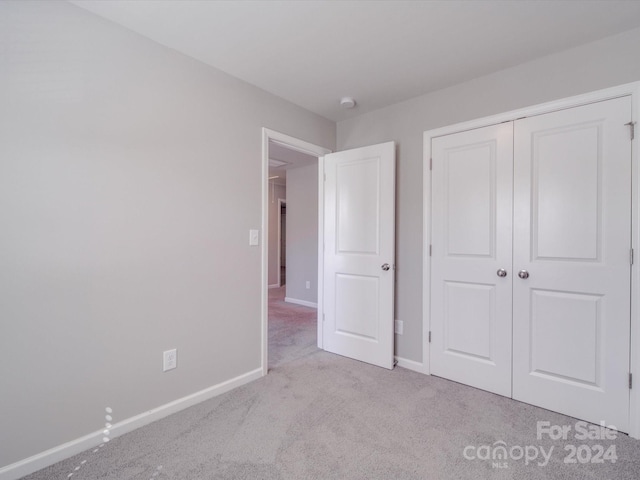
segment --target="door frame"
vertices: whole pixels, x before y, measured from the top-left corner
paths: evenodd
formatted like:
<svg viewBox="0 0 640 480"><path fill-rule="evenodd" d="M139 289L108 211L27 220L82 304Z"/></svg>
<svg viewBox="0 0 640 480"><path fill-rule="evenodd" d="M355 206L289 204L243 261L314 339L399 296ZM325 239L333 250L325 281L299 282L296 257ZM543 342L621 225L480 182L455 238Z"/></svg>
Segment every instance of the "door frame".
<svg viewBox="0 0 640 480"><path fill-rule="evenodd" d="M314 156L318 158L318 180L319 184L318 213L318 265L321 266L323 262L323 249L321 248L323 236L323 185L324 167L323 156L332 152L327 148L307 142L298 138L263 127L261 132L262 138L262 184L261 229L263 241L261 243L261 342L262 346L261 359L262 376L267 375L268 371L268 236L269 202L269 142L272 141L290 149ZM323 287L322 276L322 269L318 268L318 347L322 348L322 301L322 291Z"/></svg>
<svg viewBox="0 0 640 480"><path fill-rule="evenodd" d="M638 165L640 145L640 125L638 118L640 111L640 81L587 93L469 121L426 131L423 135L423 340L423 372L430 375L430 346L429 341L430 317L431 264L429 252L431 241L431 142L433 138L492 125L525 117L543 114L624 96L631 96L632 109L631 117L637 132L632 142L632 189L631 196L632 208L631 229L632 233L631 248L640 255L640 207L638 193L640 182L640 169ZM630 372L640 379L640 304L640 266L636 260L631 267ZM640 440L640 385L630 389L629 435Z"/></svg>
<svg viewBox="0 0 640 480"><path fill-rule="evenodd" d="M282 267L281 263L282 230L282 205L286 205L286 198L278 198L278 206L277 229L277 260L276 258L278 266L277 273L278 280L277 285L278 287L282 287L281 269ZM286 242L286 235L285 240Z"/></svg>

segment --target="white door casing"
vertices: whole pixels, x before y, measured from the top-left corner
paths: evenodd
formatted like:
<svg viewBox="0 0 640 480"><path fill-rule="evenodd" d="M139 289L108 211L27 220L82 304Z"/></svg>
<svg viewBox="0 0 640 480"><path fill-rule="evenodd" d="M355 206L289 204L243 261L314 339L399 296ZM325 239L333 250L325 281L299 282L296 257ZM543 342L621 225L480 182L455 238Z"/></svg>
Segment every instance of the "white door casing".
<svg viewBox="0 0 640 480"><path fill-rule="evenodd" d="M277 276L278 280L277 285L279 287L283 287L282 276L283 257L286 266L286 217L284 220L284 227L283 224L282 206L286 206L286 199L278 198L277 234Z"/></svg>
<svg viewBox="0 0 640 480"><path fill-rule="evenodd" d="M310 155L318 157L319 161L319 173L322 174L322 156L331 152L327 148L307 142L298 138L263 127L262 132L262 203L261 228L263 240L268 238L269 179L269 142L273 141L294 150ZM268 260L267 241L262 241L260 246L261 252L261 285L261 342L262 346L261 358L262 376L266 375L268 371ZM318 207L319 211L318 237L320 242L323 237L322 206L323 208L322 190L319 191ZM321 300L322 296L321 281L322 272L319 268L318 315L322 316ZM322 341L321 330L321 322L318 320L318 341L320 347ZM318 248L318 261L321 266L322 250Z"/></svg>
<svg viewBox="0 0 640 480"><path fill-rule="evenodd" d="M323 346L325 350L386 368L393 369L394 347L394 281L395 227L395 142L381 144L324 155L324 189Z"/></svg>
<svg viewBox="0 0 640 480"><path fill-rule="evenodd" d="M514 269L513 292L514 318L513 331L514 345L513 398L596 423L604 422L626 432L629 426L629 391L628 386L630 315L631 180L631 145L628 128L624 125L631 117L631 98L624 97L515 121L514 214ZM525 279L514 276L521 270L530 275Z"/></svg>
<svg viewBox="0 0 640 480"><path fill-rule="evenodd" d="M431 357L431 373L506 396L511 396L511 291L513 128L511 122L432 139L432 230Z"/></svg>

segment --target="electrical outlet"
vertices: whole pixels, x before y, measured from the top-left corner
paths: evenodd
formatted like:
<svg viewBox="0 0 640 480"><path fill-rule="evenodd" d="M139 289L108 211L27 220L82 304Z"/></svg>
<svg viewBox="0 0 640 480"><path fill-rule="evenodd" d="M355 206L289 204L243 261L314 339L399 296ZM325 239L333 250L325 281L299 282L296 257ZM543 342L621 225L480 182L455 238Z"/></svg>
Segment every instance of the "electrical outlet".
<svg viewBox="0 0 640 480"><path fill-rule="evenodd" d="M171 349L173 350L163 351L163 371L165 372L169 370L175 369L177 366L177 349Z"/></svg>
<svg viewBox="0 0 640 480"><path fill-rule="evenodd" d="M403 333L403 321L401 320L395 320L395 333L399 335L402 335Z"/></svg>
<svg viewBox="0 0 640 480"><path fill-rule="evenodd" d="M306 289L310 289L310 281L306 281Z"/></svg>

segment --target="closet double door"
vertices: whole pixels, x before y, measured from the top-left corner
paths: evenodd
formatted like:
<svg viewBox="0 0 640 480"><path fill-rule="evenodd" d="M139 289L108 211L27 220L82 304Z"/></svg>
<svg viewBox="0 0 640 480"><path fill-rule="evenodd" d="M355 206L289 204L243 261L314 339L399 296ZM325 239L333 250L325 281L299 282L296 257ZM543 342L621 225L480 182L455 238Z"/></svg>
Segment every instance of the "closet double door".
<svg viewBox="0 0 640 480"><path fill-rule="evenodd" d="M631 97L623 97L440 137L432 139L431 338L430 363L433 374L588 421L616 426L620 431L628 430L629 410L631 203L631 145L627 123L631 116Z"/></svg>

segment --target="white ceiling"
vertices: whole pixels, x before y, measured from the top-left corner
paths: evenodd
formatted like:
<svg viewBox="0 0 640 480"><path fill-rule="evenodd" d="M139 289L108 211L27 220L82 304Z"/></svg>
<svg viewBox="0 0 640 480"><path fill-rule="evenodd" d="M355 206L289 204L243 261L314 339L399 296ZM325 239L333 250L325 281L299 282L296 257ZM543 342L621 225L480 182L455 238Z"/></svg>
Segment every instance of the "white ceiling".
<svg viewBox="0 0 640 480"><path fill-rule="evenodd" d="M534 59L640 26L640 0L537 0L323 1L93 0L70 0L75 4L118 23L158 42L213 66L329 119L337 121ZM355 97L359 105L353 110L339 109L339 99L346 95Z"/></svg>
<svg viewBox="0 0 640 480"><path fill-rule="evenodd" d="M284 165L275 166L269 168L269 177L273 183L281 185L286 185L286 174L288 169L317 164L318 158L286 147L273 141L269 141L269 159L278 162L284 162ZM278 176L273 179L270 178Z"/></svg>

